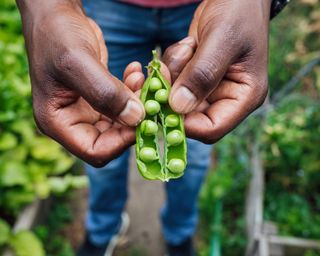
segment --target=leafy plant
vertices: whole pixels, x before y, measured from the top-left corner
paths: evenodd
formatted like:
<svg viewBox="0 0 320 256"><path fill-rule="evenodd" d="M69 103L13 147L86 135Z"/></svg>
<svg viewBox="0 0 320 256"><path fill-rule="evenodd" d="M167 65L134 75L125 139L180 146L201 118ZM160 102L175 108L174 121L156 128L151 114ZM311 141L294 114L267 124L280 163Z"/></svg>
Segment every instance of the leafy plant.
<svg viewBox="0 0 320 256"><path fill-rule="evenodd" d="M0 218L0 249L10 249L14 252L16 256L28 256L32 255L37 256L44 256L45 254L42 244L38 238L30 231L20 231L16 233L13 233L8 223Z"/></svg>
<svg viewBox="0 0 320 256"><path fill-rule="evenodd" d="M320 227L314 223L320 223L320 206L319 202L320 194L319 184L320 180L320 141L320 116L318 103L309 98L294 95L284 101L276 111L272 111L268 116L262 139L264 145L263 150L264 154L267 185L266 183L265 214L266 219L271 220L278 223L280 234L289 235L316 239L320 237ZM277 197L277 201L273 199Z"/></svg>
<svg viewBox="0 0 320 256"><path fill-rule="evenodd" d="M60 197L55 199L52 209L49 215L47 220L46 225L40 225L35 228L35 233L42 242L44 246L47 256L73 256L74 254L73 250L70 243L67 239L62 233L62 232L66 225L72 221L72 212L70 206L68 202L69 198L67 194L67 196L62 198Z"/></svg>
<svg viewBox="0 0 320 256"><path fill-rule="evenodd" d="M64 175L73 165L76 160L69 155L56 143L52 140L41 135L37 130L32 117L32 104L30 84L28 73L28 67L21 30L20 17L13 0L1 1L0 8L0 84L1 91L0 98L0 106L1 110L0 117L0 208L3 215L15 215L19 213L22 207L31 202L36 198L47 198L51 192L62 193L68 189L86 184L86 177L75 177L70 174Z"/></svg>
<svg viewBox="0 0 320 256"><path fill-rule="evenodd" d="M13 235L9 242L11 247L14 251L16 256L31 256L29 255L38 256L44 256L45 254L44 250L40 241L39 240L32 232L28 231L21 231Z"/></svg>
<svg viewBox="0 0 320 256"><path fill-rule="evenodd" d="M42 199L46 198L52 193L61 194L70 189L85 186L87 181L85 176L74 176L69 171L76 161L56 143L52 140L40 134L34 123L32 113L32 99L28 71L28 67L21 28L20 16L14 0L1 0L0 6L0 110L0 217L4 218L0 220L0 255L5 246L12 248L17 256L29 255L40 256L45 254L40 241L30 231L21 231L15 234L11 232L11 227L16 217L25 205L38 198Z"/></svg>
<svg viewBox="0 0 320 256"><path fill-rule="evenodd" d="M320 74L320 69L317 65L298 83L299 87L294 94L285 93L278 106L267 113L266 120L262 122L255 118L251 118L220 142L216 146L217 161L214 173L210 173L200 198L201 216L206 228L202 229L200 233L202 240L200 251L200 255L208 255L209 236L213 233L213 205L219 193L224 204L223 211L223 226L220 230L223 255L243 255L245 246L244 237L245 237L243 208L245 203L243 194L247 185L244 178L242 188L233 175L235 171L244 172L245 165L239 168L239 154L246 151L245 147L235 149L235 144L232 140L239 141L238 144L250 142L250 137L246 136L248 130L255 132L260 139L264 167L266 171L266 186L264 208L265 219L270 220L277 223L280 234L299 237L319 239L320 207L320 192L319 188L320 176L320 138L320 114L319 110ZM319 47L320 43L320 6L317 1L298 0L291 3L271 24L269 76L271 100L301 68L313 59L320 55ZM319 251L311 250L305 252L304 256L319 255ZM221 166L228 166L225 170L221 170ZM227 157L221 157L225 151ZM221 151L224 147L229 150Z"/></svg>
<svg viewBox="0 0 320 256"><path fill-rule="evenodd" d="M249 177L248 168L248 157L245 151L247 142L237 139L237 135L233 133L227 136L219 143L215 146L216 165L214 169L210 171L206 182L202 189L200 196L200 209L203 228L201 228L202 232L202 238L206 242L199 245L199 254L204 256L209 254L208 244L214 231L219 231L222 245L222 255L233 256L242 255L246 244L246 239L244 233L244 205L246 185ZM213 206L221 199L223 203L222 224L214 224L215 207ZM208 228L208 223L212 224Z"/></svg>

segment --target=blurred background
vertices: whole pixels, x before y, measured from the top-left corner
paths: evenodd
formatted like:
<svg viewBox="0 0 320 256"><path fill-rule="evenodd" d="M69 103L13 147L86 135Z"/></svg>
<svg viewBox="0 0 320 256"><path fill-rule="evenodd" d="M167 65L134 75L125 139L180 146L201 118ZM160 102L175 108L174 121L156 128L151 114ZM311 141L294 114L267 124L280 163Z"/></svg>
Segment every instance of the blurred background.
<svg viewBox="0 0 320 256"><path fill-rule="evenodd" d="M265 104L234 131L215 145L212 155L213 163L201 193L199 204L200 210L200 224L195 241L199 256L232 256L249 255L266 256L270 255L281 256L285 255L314 256L320 255L320 46L320 0L294 0L282 13L271 22L269 76L270 92ZM60 256L72 256L83 238L83 221L85 216L87 189L87 181L82 169L82 164L51 140L41 135L36 128L32 116L30 83L19 14L13 0L0 0L0 255L35 256L49 255ZM141 180L132 161L130 184L131 196L127 206L132 222L127 238L115 253L120 256L162 255L163 246L158 219L158 212L164 198L162 184Z"/></svg>

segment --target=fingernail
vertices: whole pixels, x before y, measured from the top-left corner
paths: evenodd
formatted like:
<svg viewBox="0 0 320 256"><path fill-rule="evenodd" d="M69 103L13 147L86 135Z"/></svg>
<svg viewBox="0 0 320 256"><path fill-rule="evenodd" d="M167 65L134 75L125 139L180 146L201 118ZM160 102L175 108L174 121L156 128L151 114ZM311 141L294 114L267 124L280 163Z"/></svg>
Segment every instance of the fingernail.
<svg viewBox="0 0 320 256"><path fill-rule="evenodd" d="M196 42L194 38L191 36L189 36L185 38L178 42L180 44L186 44L192 47L194 47Z"/></svg>
<svg viewBox="0 0 320 256"><path fill-rule="evenodd" d="M172 93L170 103L171 106L176 112L184 114L188 113L193 110L197 102L197 99L195 95L187 88L183 86L182 86Z"/></svg>
<svg viewBox="0 0 320 256"><path fill-rule="evenodd" d="M145 114L143 106L137 102L131 99L127 102L127 103L123 111L120 113L119 118L119 119L127 125L131 126L135 126L141 122L144 118Z"/></svg>

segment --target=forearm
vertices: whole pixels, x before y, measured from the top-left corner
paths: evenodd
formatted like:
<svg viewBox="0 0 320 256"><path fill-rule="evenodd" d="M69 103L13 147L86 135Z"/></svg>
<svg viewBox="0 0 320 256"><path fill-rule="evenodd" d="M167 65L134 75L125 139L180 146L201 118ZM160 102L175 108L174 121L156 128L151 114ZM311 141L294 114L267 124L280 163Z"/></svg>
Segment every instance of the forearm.
<svg viewBox="0 0 320 256"><path fill-rule="evenodd" d="M80 16L85 16L82 6L82 0L16 0L17 5L19 9L21 15L23 31L25 38L26 47L28 53L30 49L30 41L32 38L34 33L39 33L39 31L49 30L52 29L48 24L56 24L56 26L64 22L64 21L58 17L71 17L75 15Z"/></svg>

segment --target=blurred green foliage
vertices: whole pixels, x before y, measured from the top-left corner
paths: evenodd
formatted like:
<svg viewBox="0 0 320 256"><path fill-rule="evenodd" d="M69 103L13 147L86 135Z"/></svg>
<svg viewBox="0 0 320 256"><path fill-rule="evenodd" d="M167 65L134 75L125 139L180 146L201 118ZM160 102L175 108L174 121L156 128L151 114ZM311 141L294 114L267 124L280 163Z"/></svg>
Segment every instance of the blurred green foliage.
<svg viewBox="0 0 320 256"><path fill-rule="evenodd" d="M208 245L213 231L217 228L221 231L222 255L229 256L244 255L246 240L244 213L246 190L248 183L248 147L251 143L252 138L249 134L253 131L260 143L263 163L266 173L266 184L264 208L265 219L277 223L280 234L307 238L320 239L320 110L319 100L320 86L320 69L317 65L310 73L299 82L298 87L293 93L285 95L278 105L270 107L264 119L255 116L250 118L215 146L216 163L207 180L200 197L200 207L202 220L201 237L198 248L201 256L208 255ZM271 23L269 77L271 99L302 67L320 54L320 5L318 0L298 0L291 2L287 8ZM214 208L214 202L222 199L223 205L223 217L222 224L218 227L213 226ZM317 256L320 252L310 250L305 252L304 256Z"/></svg>
<svg viewBox="0 0 320 256"><path fill-rule="evenodd" d="M45 254L43 247L39 239L30 231L20 231L13 233L9 224L5 220L0 219L0 252L5 249L9 245L14 252L16 256L31 256L29 255L38 256L44 256Z"/></svg>
<svg viewBox="0 0 320 256"><path fill-rule="evenodd" d="M248 157L245 153L246 145L243 141L238 139L233 133L223 139L223 143L216 144L215 151L216 162L217 162L216 168L210 171L206 183L201 192L199 205L203 222L201 223L202 237L205 238L205 242L199 244L198 252L200 256L205 256L209 255L209 250L208 246L211 236L214 231L220 232L221 239L223 246L223 250L222 255L227 255L238 256L243 254L243 249L246 244L246 237L244 231L244 205L246 185L249 177L248 168ZM214 219L215 209L214 204L219 200L223 200L223 214L221 223L214 223ZM211 224L208 229L208 223Z"/></svg>
<svg viewBox="0 0 320 256"><path fill-rule="evenodd" d="M30 84L28 73L28 65L24 45L24 40L22 34L20 16L14 0L0 0L0 7L0 131L0 252L7 244L15 251L16 255L44 255L42 245L32 233L24 230L13 235L9 227L26 204L30 203L37 198L45 199L52 193L60 194L72 188L83 187L87 182L86 176L74 176L68 172L74 164L75 159L68 154L54 141L41 135L37 130L33 120L32 111L32 100ZM9 222L1 220L1 216Z"/></svg>
<svg viewBox="0 0 320 256"><path fill-rule="evenodd" d="M270 112L267 117L267 123L264 128L262 139L264 164L266 172L266 182L265 215L266 219L278 222L280 233L284 235L290 235L307 238L320 238L320 218L320 137L320 106L318 102L300 95L292 95L291 97L287 97L276 110Z"/></svg>
<svg viewBox="0 0 320 256"><path fill-rule="evenodd" d="M40 225L35 228L35 233L43 243L46 252L46 256L74 256L73 248L68 240L68 238L63 235L63 231L67 225L73 220L72 212L69 200L71 200L69 195L63 198L59 197L54 200L52 208L45 224L46 225Z"/></svg>
<svg viewBox="0 0 320 256"><path fill-rule="evenodd" d="M271 96L275 93L294 76L301 67L315 57L320 55L320 5L319 0L294 0L270 23L270 38L269 43L270 47L269 54L269 81ZM301 84L302 88L309 87L311 81L315 81L315 85L320 89L320 70L317 66L311 76L305 78Z"/></svg>
<svg viewBox="0 0 320 256"><path fill-rule="evenodd" d="M66 176L64 174L73 166L75 159L65 152L57 143L50 139L41 135L37 130L32 117L32 104L30 83L28 73L28 68L21 28L20 17L16 7L14 0L3 0L0 5L0 89L1 91L0 98L0 208L2 213L6 215L15 215L20 212L21 208L32 201L36 198L47 198L51 192L61 193L65 191L69 188L85 185L86 181L84 177L74 177L70 174Z"/></svg>

